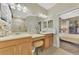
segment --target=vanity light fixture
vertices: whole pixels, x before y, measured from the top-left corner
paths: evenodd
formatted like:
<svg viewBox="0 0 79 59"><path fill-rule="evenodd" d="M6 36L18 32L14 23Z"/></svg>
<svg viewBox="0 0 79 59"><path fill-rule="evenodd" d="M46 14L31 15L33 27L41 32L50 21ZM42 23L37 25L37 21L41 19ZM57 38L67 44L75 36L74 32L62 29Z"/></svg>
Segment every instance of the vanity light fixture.
<svg viewBox="0 0 79 59"><path fill-rule="evenodd" d="M14 3L11 3L10 5L12 9L16 9L16 7Z"/></svg>
<svg viewBox="0 0 79 59"><path fill-rule="evenodd" d="M19 3L17 6L17 10L21 11L22 9L21 5Z"/></svg>
<svg viewBox="0 0 79 59"><path fill-rule="evenodd" d="M22 9L22 11L27 13L30 14L31 12L25 5Z"/></svg>
<svg viewBox="0 0 79 59"><path fill-rule="evenodd" d="M47 16L45 14L41 13L39 13L38 16L43 18L47 18Z"/></svg>
<svg viewBox="0 0 79 59"><path fill-rule="evenodd" d="M27 7L24 6L23 8L23 12L27 12L28 11Z"/></svg>

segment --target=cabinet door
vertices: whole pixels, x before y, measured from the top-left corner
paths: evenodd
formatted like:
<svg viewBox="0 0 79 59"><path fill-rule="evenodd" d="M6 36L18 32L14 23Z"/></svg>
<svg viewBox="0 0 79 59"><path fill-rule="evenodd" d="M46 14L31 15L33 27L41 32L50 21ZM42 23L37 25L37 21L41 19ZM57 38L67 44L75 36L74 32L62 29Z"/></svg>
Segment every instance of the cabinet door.
<svg viewBox="0 0 79 59"><path fill-rule="evenodd" d="M46 36L45 39L44 44L45 42L44 47L45 48L49 48L49 47L50 43L49 45L50 40L49 42L50 38Z"/></svg>
<svg viewBox="0 0 79 59"><path fill-rule="evenodd" d="M16 47L14 49L14 53L18 55L31 55L32 53L32 40L26 39L28 40L25 40L21 43L16 45Z"/></svg>
<svg viewBox="0 0 79 59"><path fill-rule="evenodd" d="M31 46L27 45L25 44L27 43L23 43L15 46L13 46L2 48L0 50L0 55L31 55L32 53L32 51Z"/></svg>
<svg viewBox="0 0 79 59"><path fill-rule="evenodd" d="M49 47L53 46L53 35L51 34L46 34L45 41L45 48L49 48Z"/></svg>
<svg viewBox="0 0 79 59"><path fill-rule="evenodd" d="M32 40L31 39L29 40L29 39L22 39L23 40L9 41L9 42L6 41L6 42L2 42L2 44L0 43L1 44L1 47L0 47L0 55L31 55L32 54ZM2 46L2 44L4 44L4 46ZM5 43L5 44L4 44Z"/></svg>
<svg viewBox="0 0 79 59"><path fill-rule="evenodd" d="M53 46L53 36L50 36L50 42L49 40L50 47Z"/></svg>
<svg viewBox="0 0 79 59"><path fill-rule="evenodd" d="M15 48L14 50L15 46L10 46L12 47L9 47L5 48L7 47L0 49L0 55L14 55L15 53L14 54Z"/></svg>
<svg viewBox="0 0 79 59"><path fill-rule="evenodd" d="M31 46L27 45L25 44L27 43L22 43L24 44L21 44L17 46L19 53L17 54L22 55L27 55L32 54L32 51L29 47Z"/></svg>

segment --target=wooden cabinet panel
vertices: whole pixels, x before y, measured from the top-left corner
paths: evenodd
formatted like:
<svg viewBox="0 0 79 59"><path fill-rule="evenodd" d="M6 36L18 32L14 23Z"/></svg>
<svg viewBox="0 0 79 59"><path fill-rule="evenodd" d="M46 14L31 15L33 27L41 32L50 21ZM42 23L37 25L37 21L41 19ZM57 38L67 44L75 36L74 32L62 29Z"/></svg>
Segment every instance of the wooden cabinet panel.
<svg viewBox="0 0 79 59"><path fill-rule="evenodd" d="M31 55L32 53L32 38L30 36L29 38L17 39L9 41L4 41L0 42L0 55ZM3 46L3 44L4 44L4 45Z"/></svg>
<svg viewBox="0 0 79 59"><path fill-rule="evenodd" d="M44 44L44 48L49 48L49 37L46 36L45 39Z"/></svg>
<svg viewBox="0 0 79 59"><path fill-rule="evenodd" d="M53 47L53 36L51 36L50 39L49 43L51 48L52 45Z"/></svg>
<svg viewBox="0 0 79 59"><path fill-rule="evenodd" d="M44 42L45 40L44 48L48 48L52 46L53 42L53 34L47 34L46 33L45 38Z"/></svg>
<svg viewBox="0 0 79 59"><path fill-rule="evenodd" d="M30 45L26 46L26 43L24 43L22 44L18 46L17 45L19 53L17 54L22 55L31 55L32 53L32 46L33 45L29 46Z"/></svg>
<svg viewBox="0 0 79 59"><path fill-rule="evenodd" d="M5 48L7 47L0 49L0 55L12 55L16 53L14 53L15 49L14 50L15 46L11 46L13 47L9 47Z"/></svg>

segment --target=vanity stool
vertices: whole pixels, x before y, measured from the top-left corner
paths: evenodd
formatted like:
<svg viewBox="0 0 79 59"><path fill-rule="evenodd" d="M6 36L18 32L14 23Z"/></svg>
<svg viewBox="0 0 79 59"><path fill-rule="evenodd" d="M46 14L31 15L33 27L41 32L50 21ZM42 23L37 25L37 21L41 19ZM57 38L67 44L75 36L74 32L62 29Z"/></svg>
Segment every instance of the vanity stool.
<svg viewBox="0 0 79 59"><path fill-rule="evenodd" d="M39 41L35 41L33 44L34 49L35 47L35 51L34 51L37 56L39 53L39 49L42 48L44 43L43 40L37 40Z"/></svg>

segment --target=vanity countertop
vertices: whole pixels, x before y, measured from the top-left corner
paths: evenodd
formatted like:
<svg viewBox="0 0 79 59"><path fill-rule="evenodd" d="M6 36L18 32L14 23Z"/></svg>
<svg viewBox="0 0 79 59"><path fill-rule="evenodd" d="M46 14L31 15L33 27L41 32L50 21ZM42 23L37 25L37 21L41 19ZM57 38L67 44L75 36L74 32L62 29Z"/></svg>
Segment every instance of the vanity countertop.
<svg viewBox="0 0 79 59"><path fill-rule="evenodd" d="M40 34L31 34L32 38L36 38L41 37L46 35Z"/></svg>
<svg viewBox="0 0 79 59"><path fill-rule="evenodd" d="M0 37L0 41L12 40L15 39L27 37L31 37L30 34L20 34L16 35L17 34L13 35L10 35L2 37Z"/></svg>
<svg viewBox="0 0 79 59"><path fill-rule="evenodd" d="M79 44L79 35L78 34L74 34L64 33L60 33L60 38L63 40L70 42L77 44Z"/></svg>
<svg viewBox="0 0 79 59"><path fill-rule="evenodd" d="M44 34L42 35L47 34L54 34L51 32L41 32L41 34Z"/></svg>
<svg viewBox="0 0 79 59"><path fill-rule="evenodd" d="M12 40L15 39L27 37L32 37L33 39L36 38L44 36L43 34L31 34L25 33L21 33L19 34L14 34L2 37L0 37L0 41Z"/></svg>

